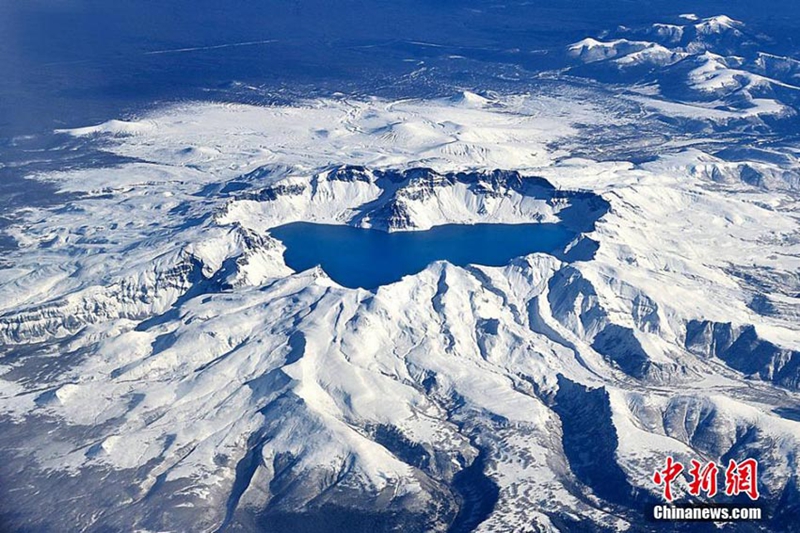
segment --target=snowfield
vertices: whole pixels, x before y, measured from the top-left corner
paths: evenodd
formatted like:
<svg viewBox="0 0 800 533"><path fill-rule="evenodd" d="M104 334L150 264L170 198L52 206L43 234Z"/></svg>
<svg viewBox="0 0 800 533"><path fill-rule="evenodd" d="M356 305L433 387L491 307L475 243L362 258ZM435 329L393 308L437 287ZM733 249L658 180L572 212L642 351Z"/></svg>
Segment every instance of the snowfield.
<svg viewBox="0 0 800 533"><path fill-rule="evenodd" d="M650 476L668 454L685 461L756 457L763 466L760 488L772 531L786 531L798 508L800 432L800 216L797 144L765 146L761 157L731 159L718 151L738 132L764 131L763 111L779 121L795 116L791 101L752 99L754 109L716 109L705 100L670 103L665 95L631 90L611 99L602 89L571 86L510 96L466 94L430 100L322 99L272 107L195 103L164 108L139 119L68 130L64 134L128 159L115 167L68 170L36 176L78 196L63 207L27 208L9 230L19 243L0 272L0 413L4 419L2 447L17 449L21 522L45 529L66 521L85 531L135 528L152 531L281 530L364 516L407 531L571 531L577 529L642 531L643 508L661 497ZM575 248L596 244L590 253L561 258L533 253L502 267L457 267L442 261L375 291L340 287L319 268L294 273L283 261L283 247L269 229L295 220L412 232L448 223L555 222L580 226ZM678 26L655 25L659 45L589 39L568 49L576 61L673 65L702 58L686 80L699 92L750 91L768 80L737 77L729 63L681 40L742 30L736 21L719 17ZM626 138L600 155L591 150L611 134L634 129L648 158L625 158ZM52 510L24 507L33 494L60 502ZM544 179L559 193L548 198L528 193ZM704 126L681 136L668 130L699 122ZM664 47L683 41L679 52Z"/></svg>

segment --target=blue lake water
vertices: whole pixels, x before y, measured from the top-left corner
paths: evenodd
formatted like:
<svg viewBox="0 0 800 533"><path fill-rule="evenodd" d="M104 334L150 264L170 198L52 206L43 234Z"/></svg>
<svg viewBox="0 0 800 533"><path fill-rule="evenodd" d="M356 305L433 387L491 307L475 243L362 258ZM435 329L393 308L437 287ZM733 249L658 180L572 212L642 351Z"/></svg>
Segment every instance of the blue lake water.
<svg viewBox="0 0 800 533"><path fill-rule="evenodd" d="M391 233L347 226L297 222L274 228L269 232L286 246L284 258L288 266L296 271L302 271L320 265L333 280L346 287L371 289L400 280L403 276L418 273L434 261L443 260L461 266L472 264L490 266L504 266L514 258L536 252L551 252L562 249L575 237L575 233L558 224L507 224L441 225L426 231L407 231Z"/></svg>

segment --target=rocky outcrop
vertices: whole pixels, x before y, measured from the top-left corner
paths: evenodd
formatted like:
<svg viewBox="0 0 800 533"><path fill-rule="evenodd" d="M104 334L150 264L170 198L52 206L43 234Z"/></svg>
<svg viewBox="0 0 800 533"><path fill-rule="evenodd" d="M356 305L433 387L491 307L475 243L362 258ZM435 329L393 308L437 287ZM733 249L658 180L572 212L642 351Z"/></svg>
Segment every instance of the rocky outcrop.
<svg viewBox="0 0 800 533"><path fill-rule="evenodd" d="M703 357L716 357L722 360L730 367L746 375L774 383L781 386L793 389L800 389L800 352L780 347L759 337L754 326L750 325L735 327L729 323L693 320L687 323L685 344L688 351Z"/></svg>

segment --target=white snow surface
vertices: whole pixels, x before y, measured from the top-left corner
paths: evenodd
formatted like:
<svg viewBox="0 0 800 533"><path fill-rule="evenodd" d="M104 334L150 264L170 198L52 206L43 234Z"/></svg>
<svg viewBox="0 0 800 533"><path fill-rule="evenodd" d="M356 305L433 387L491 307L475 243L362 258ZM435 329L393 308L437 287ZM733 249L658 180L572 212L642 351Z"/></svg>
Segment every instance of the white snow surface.
<svg viewBox="0 0 800 533"><path fill-rule="evenodd" d="M46 415L68 427L96 426L103 435L89 443L66 436L33 452L42 470L78 473L82 468L133 469L149 465L138 491L145 495L163 474L167 481L190 480L199 502L226 497L253 434L268 435L259 449L261 467L239 504L263 505L271 499L268 484L281 457L291 456L294 476L325 472L316 486L290 495L296 508L304 507L341 475L361 490L407 497L407 506L424 508L432 474L408 464L372 436L375 426L393 427L406 439L442 453L458 470L477 456L476 443L492 451L486 472L500 487L499 503L481 531L512 531L528 520L555 531L546 513L530 515L531 507L573 513L624 530L625 521L575 495L576 479L563 458L561 422L546 398L558 391L557 376L608 392L611 424L619 438L615 456L631 485L654 492L648 478L667 453L685 458L726 453L735 441L704 450L690 435L670 430L677 408L716 413L720 439L733 427L754 428L771 439L791 475L799 445L800 423L776 416L771 409L798 402L798 393L745 377L716 358L699 358L683 346L687 321L700 320L755 326L760 338L786 350L800 350L800 330L789 314L759 315L748 306L754 291L740 276L800 272L797 203L786 190L753 189L740 181L711 179L731 171L724 162L692 147L641 165L570 157L566 142L592 125L628 121L601 103L563 96L525 95L491 98L468 94L441 100L313 100L289 107L194 103L165 108L143 118L69 130L69 135L108 142L106 149L136 161L111 168L55 172L37 177L56 183L61 190L86 193L67 209L29 208L14 231L21 248L10 253L13 267L0 271L0 345L40 345L54 359L71 352L84 354L49 382L36 383L10 378L14 362L0 368L0 412L20 421ZM283 245L269 235L269 228L295 220L348 224L355 210L382 194L375 182L329 180L333 167L363 164L367 169L428 167L438 172L502 168L545 178L559 188L592 190L611 205L590 236L600 244L595 259L569 265L542 253L519 258L506 267L456 267L443 261L374 292L339 287L320 268L295 274L282 260ZM449 223L558 221L558 210L511 193L496 203L457 186L435 188L431 200L407 200L413 230ZM638 380L591 347L596 336L610 324L630 329L647 354L652 370ZM300 194L280 194L273 200L199 193L263 168L269 169L257 186L306 186ZM578 50L583 57L617 58L618 44L583 41ZM698 23L705 32L738 25L719 17ZM226 288L209 293L192 289L213 282ZM786 305L798 309L798 296L787 295ZM224 509L210 508L207 513L219 521ZM498 321L494 333L484 329L485 321ZM786 476L768 479L779 490ZM449 413L454 397L464 405ZM709 84L725 82L703 74Z"/></svg>
<svg viewBox="0 0 800 533"><path fill-rule="evenodd" d="M633 73L635 77L620 79L648 88L647 105L652 109L661 109L666 116L678 116L723 123L735 120L755 121L764 117L788 118L796 115L796 111L775 96L778 91L800 92L795 73L796 59L759 52L755 59L738 56L736 51L755 45L769 45L769 41L762 36L752 37L745 33L745 24L724 15L698 19L691 15L682 15L680 24L659 23L635 28L620 27L603 39L588 37L567 47L566 55L582 65L590 65L589 77L598 71L605 75Z"/></svg>

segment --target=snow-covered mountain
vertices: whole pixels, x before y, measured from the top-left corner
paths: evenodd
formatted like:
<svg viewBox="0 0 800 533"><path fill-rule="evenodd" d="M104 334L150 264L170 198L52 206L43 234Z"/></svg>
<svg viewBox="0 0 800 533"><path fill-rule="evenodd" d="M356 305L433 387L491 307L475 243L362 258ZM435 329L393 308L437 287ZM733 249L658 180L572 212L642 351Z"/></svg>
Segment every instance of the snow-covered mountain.
<svg viewBox="0 0 800 533"><path fill-rule="evenodd" d="M796 117L800 94L796 58L767 53L772 41L766 36L751 32L745 24L723 15L701 19L690 15L673 23L661 23L632 28L622 26L603 34L602 38L589 37L569 46L566 55L579 65L568 68L569 73L596 78L605 81L633 84L633 90L657 94L665 100L692 103L699 109L698 116L708 116L703 110L738 111L752 125L766 118L788 119Z"/></svg>
<svg viewBox="0 0 800 533"><path fill-rule="evenodd" d="M791 101L755 92L762 75L772 91L795 73L792 62L757 54L762 74L737 75L746 63L718 53L749 38L746 27L723 16L587 39L569 48L575 59L603 72L643 64L697 92L722 90L715 98L751 97L756 110L697 99L676 103L664 92L627 90L574 82L521 95L462 94L451 98L391 101L375 98L320 99L273 107L195 103L160 109L138 119L64 131L74 142L121 156L117 166L64 170L35 176L72 195L67 205L25 208L7 230L18 242L0 273L0 449L10 458L0 471L16 488L3 493L5 520L33 530L53 530L66 523L81 531L646 531L683 526L646 523L645 508L662 497L650 478L668 454L683 461L757 458L762 464L759 488L768 519L756 527L789 532L800 509L800 241L798 229L798 147L790 141L751 146L748 127L775 128L795 116ZM309 221L391 231L418 231L445 224L548 222L565 225L578 235L563 254L530 254L501 267L456 266L444 261L373 291L340 287L320 268L294 273L270 229L294 221ZM674 489L689 500L685 478Z"/></svg>

